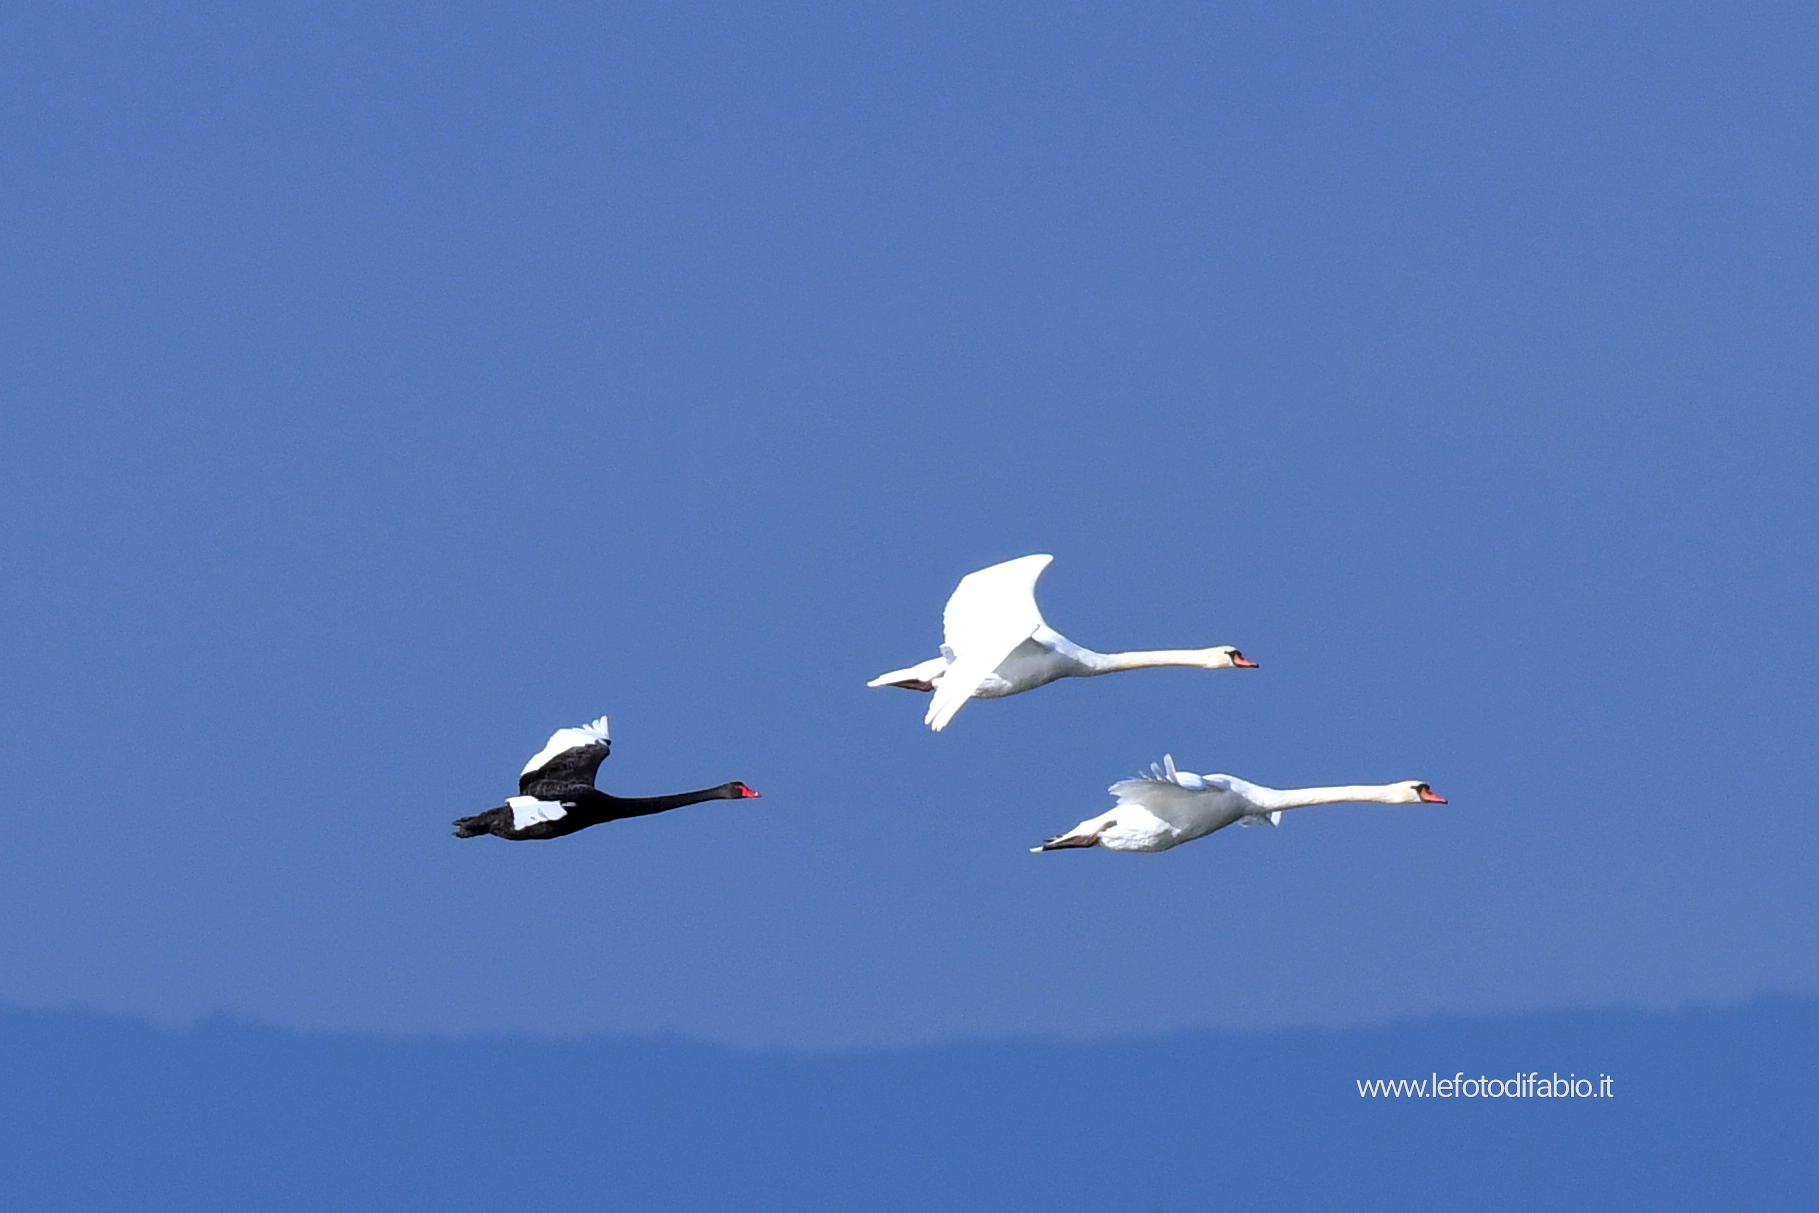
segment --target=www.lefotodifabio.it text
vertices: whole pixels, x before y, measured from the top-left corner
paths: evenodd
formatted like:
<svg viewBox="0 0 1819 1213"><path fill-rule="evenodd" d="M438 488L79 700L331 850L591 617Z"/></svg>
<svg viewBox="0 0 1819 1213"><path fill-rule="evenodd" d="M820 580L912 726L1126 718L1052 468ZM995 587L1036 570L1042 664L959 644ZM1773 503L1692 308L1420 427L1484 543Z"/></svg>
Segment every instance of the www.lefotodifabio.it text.
<svg viewBox="0 0 1819 1213"><path fill-rule="evenodd" d="M1428 1079L1356 1080L1359 1097L1368 1098L1613 1098L1613 1076L1600 1074L1597 1079L1579 1078L1576 1074L1544 1076L1537 1071L1505 1079L1485 1076L1469 1077L1462 1070L1449 1078L1441 1078L1436 1071Z"/></svg>

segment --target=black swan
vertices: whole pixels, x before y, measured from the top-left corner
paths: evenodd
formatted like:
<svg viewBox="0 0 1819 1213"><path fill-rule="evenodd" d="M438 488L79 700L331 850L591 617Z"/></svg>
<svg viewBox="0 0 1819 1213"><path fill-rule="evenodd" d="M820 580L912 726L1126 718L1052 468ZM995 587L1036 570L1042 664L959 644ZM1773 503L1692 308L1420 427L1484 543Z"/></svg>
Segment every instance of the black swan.
<svg viewBox="0 0 1819 1213"><path fill-rule="evenodd" d="M607 716L588 724L558 730L524 768L520 777L520 794L478 815L455 820L456 837L472 837L489 834L512 840L548 839L563 836L599 823L650 814L713 799L756 798L761 794L738 780L709 789L656 797L624 798L606 794L593 787L597 769L610 750Z"/></svg>

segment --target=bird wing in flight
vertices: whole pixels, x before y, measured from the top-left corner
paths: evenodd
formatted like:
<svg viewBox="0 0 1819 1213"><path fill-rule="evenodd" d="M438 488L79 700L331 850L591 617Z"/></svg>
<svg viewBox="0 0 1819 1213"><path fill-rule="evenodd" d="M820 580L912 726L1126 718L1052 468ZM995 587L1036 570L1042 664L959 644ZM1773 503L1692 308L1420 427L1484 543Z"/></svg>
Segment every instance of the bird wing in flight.
<svg viewBox="0 0 1819 1213"><path fill-rule="evenodd" d="M935 693L924 721L935 731L943 730L964 703L1012 650L1044 626L1035 598L1035 583L1054 557L1040 553L1006 562L966 575L948 600L944 613L944 646L954 657Z"/></svg>
<svg viewBox="0 0 1819 1213"><path fill-rule="evenodd" d="M1190 824L1196 813L1205 811L1211 798L1230 791L1229 785L1219 776L1203 776L1177 771L1170 756L1165 758L1166 768L1152 766L1152 773L1114 783L1108 791L1122 804L1136 804L1172 826L1182 828Z"/></svg>
<svg viewBox="0 0 1819 1213"><path fill-rule="evenodd" d="M513 814L513 828L522 830L539 823L559 820L567 815L567 810L575 806L571 803L551 800L543 800L533 796L519 796L508 798L507 803Z"/></svg>
<svg viewBox="0 0 1819 1213"><path fill-rule="evenodd" d="M588 724L560 729L553 734L543 749L530 759L520 775L520 794L535 795L540 789L549 790L565 787L592 786L600 763L609 754L608 718L603 716Z"/></svg>

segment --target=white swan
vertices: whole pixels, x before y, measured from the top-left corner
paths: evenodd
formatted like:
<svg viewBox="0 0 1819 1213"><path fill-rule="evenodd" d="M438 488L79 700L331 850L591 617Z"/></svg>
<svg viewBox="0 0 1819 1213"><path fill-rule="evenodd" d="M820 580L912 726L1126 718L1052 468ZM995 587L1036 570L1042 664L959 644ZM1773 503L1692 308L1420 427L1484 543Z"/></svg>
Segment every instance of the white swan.
<svg viewBox="0 0 1819 1213"><path fill-rule="evenodd" d="M1039 553L995 565L964 576L945 606L942 655L909 668L889 672L870 681L867 686L896 686L935 694L924 719L931 730L942 731L968 699L1003 697L1035 688L1063 677L1086 676L1154 666L1190 666L1209 669L1257 667L1232 646L1103 654L1077 646L1046 625L1035 602L1035 583L1054 557Z"/></svg>
<svg viewBox="0 0 1819 1213"><path fill-rule="evenodd" d="M1423 782L1410 781L1381 785L1357 785L1276 790L1222 774L1202 775L1176 770L1172 756L1165 756L1163 766L1152 766L1150 774L1116 783L1109 790L1119 800L1113 810L1083 822L1032 851L1100 846L1119 851L1158 852L1204 836L1233 823L1277 825L1284 810L1315 805L1354 802L1394 804L1448 803Z"/></svg>

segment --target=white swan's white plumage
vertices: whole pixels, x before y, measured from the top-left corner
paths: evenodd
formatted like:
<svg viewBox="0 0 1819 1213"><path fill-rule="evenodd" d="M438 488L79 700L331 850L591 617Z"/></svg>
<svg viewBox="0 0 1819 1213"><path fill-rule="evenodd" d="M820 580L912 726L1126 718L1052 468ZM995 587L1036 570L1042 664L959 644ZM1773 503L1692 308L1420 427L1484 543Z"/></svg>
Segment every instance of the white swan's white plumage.
<svg viewBox="0 0 1819 1213"><path fill-rule="evenodd" d="M1145 775L1113 784L1109 790L1118 801L1112 810L1083 822L1032 851L1102 846L1113 850L1146 852L1166 850L1231 825L1279 824L1283 811L1295 808L1350 802L1396 804L1447 803L1425 783L1413 780L1381 785L1351 785L1280 790L1263 787L1226 774L1201 775L1176 769L1172 756L1165 756L1164 763Z"/></svg>
<svg viewBox="0 0 1819 1213"><path fill-rule="evenodd" d="M609 740L607 716L602 716L587 724L563 728L556 731L542 749L528 761L520 774L520 778L540 769L557 755L571 749Z"/></svg>
<svg viewBox="0 0 1819 1213"><path fill-rule="evenodd" d="M1035 585L1054 557L1036 553L965 575L947 602L944 614L942 656L877 677L868 686L897 686L934 693L924 720L931 729L941 732L969 699L1002 697L1038 687L1062 677L1087 676L1151 666L1191 666L1210 669L1256 666L1233 647L1103 654L1077 646L1046 625L1035 600Z"/></svg>

